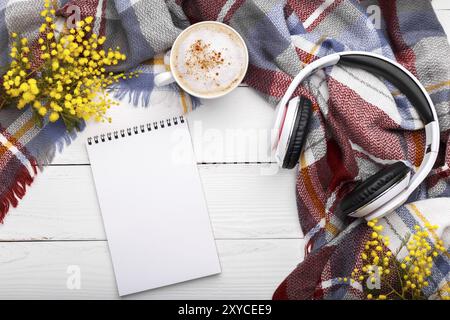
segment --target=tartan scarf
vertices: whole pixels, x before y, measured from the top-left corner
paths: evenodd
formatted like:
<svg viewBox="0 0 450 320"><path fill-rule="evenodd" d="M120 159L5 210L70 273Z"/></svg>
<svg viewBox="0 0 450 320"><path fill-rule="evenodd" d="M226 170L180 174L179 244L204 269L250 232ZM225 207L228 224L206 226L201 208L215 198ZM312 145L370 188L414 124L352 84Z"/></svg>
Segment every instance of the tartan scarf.
<svg viewBox="0 0 450 320"><path fill-rule="evenodd" d="M167 51L179 32L190 24L205 20L217 20L231 25L243 36L249 49L250 63L245 82L259 92L273 105L279 101L293 77L307 64L330 53L351 50L376 52L398 61L415 74L428 90L436 106L441 128L441 149L437 163L428 178L406 204L381 221L393 241L387 250L395 250L400 238L413 229L415 224L424 225L427 221L441 225L435 235L444 239L447 249L450 229L450 187L450 139L450 74L449 47L446 36L433 11L430 1L386 0L284 0L171 0L137 1L117 0L55 0L60 16L69 16L73 5L80 7L82 18L95 15L94 32L107 36L106 47L121 47L129 59L111 71L141 68L146 72L139 78L122 84L120 95L130 94L130 100L148 102L153 83L155 55ZM364 298L362 285L338 282L337 278L348 276L354 267L362 264L360 254L371 230L360 220L354 221L342 215L338 208L340 201L357 183L373 174L384 165L400 159L408 161L413 167L419 164L423 155L424 141L423 125L414 109L403 95L389 84L361 70L336 66L319 72L299 87L296 94L304 94L312 100L314 110L304 152L300 160L296 187L299 219L308 244L308 255L282 283L273 296L277 299L321 299ZM37 172L51 162L56 151L75 138L75 134L67 134L61 123L47 124L41 129L33 125L30 111L10 108L0 111L0 221L11 205L16 206ZM39 14L42 4L35 0L19 1L3 1L0 5L0 46L8 47L8 33L13 31L30 38L36 38L40 22ZM437 297L437 292L448 287L450 264L448 251L435 259L430 286L423 292L430 298ZM0 52L0 66L8 62L7 51ZM154 57L153 64L140 64ZM188 98L191 108L197 104ZM174 85L165 90L178 90Z"/></svg>

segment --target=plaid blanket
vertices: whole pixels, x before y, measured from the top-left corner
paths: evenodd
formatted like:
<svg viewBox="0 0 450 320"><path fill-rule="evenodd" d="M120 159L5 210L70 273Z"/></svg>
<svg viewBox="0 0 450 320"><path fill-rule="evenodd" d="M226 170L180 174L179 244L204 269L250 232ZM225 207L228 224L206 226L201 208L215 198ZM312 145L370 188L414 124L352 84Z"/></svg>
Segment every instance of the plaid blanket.
<svg viewBox="0 0 450 320"><path fill-rule="evenodd" d="M387 0L358 1L354 0L165 0L108 0L55 0L59 15L69 17L74 6L80 8L82 17L95 16L94 31L108 37L107 46L120 46L128 56L128 60L114 70L141 68L146 72L139 79L122 84L120 95L128 94L136 103L141 100L147 103L153 84L154 65L161 65L161 58L154 55L166 51L182 29L192 23L204 20L217 20L232 25L244 38L249 49L251 63L245 81L275 105L294 76L308 63L333 52L348 50L364 50L382 54L400 62L419 78L429 91L436 106L441 126L441 152L435 168L427 180L411 198L409 202L381 222L392 239L389 250L395 250L399 239L416 224L423 225L428 221L440 223L436 234L445 240L445 248L449 248L450 218L450 189L450 139L450 76L449 45L429 1ZM300 222L308 244L308 256L281 284L273 297L279 299L319 299L364 298L362 285L338 282L337 278L348 276L355 266L361 265L360 254L370 230L365 224L342 216L337 208L340 200L357 182L371 175L384 165L400 159L407 159L413 167L419 165L423 153L424 139L423 126L417 114L405 97L389 84L361 70L335 66L316 74L296 91L312 98L314 111L304 154L300 160L296 189ZM51 162L55 152L73 139L74 135L65 134L62 124L46 124L42 129L34 127L29 110L19 111L12 108L0 111L0 220L8 211L10 205L16 206L38 169ZM42 4L37 0L0 1L0 46L8 47L8 33L13 31L34 38L40 23L38 13ZM448 251L436 259L432 278L425 294L432 299L439 289L448 288L450 266ZM183 96L188 110L197 104L187 96ZM9 61L5 49L0 55L0 66ZM179 90L174 85L166 90ZM152 63L142 63L153 58Z"/></svg>

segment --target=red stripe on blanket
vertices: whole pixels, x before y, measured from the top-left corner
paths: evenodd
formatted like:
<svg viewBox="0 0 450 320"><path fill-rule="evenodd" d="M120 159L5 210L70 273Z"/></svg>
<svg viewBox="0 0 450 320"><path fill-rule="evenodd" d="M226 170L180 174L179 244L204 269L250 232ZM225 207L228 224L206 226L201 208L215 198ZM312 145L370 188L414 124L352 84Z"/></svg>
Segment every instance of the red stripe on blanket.
<svg viewBox="0 0 450 320"><path fill-rule="evenodd" d="M448 168L443 168L445 169L440 169L436 170L436 173L429 176L426 181L427 183L427 187L428 189L433 188L439 183L441 182L445 182L450 176L450 169Z"/></svg>
<svg viewBox="0 0 450 320"><path fill-rule="evenodd" d="M322 281L321 277L318 285L316 289L313 294L313 299L316 300L322 300L324 296L324 291L321 285Z"/></svg>
<svg viewBox="0 0 450 320"><path fill-rule="evenodd" d="M300 1L296 0L288 0L285 9L285 13L286 17L289 17L294 11L296 15L297 15L302 22L305 22L312 13L325 1L323 0L304 0Z"/></svg>
<svg viewBox="0 0 450 320"><path fill-rule="evenodd" d="M64 5L64 6L57 10L57 14L63 16L67 18L68 17L74 13L70 10L66 10L71 6L75 6L79 8L80 10L81 15L81 19L83 19L89 16L96 17L96 13L99 2L99 0L82 1L78 0L72 0L68 2ZM109 0L104 0L105 4Z"/></svg>
<svg viewBox="0 0 450 320"><path fill-rule="evenodd" d="M106 33L106 20L108 20L104 18L106 18L106 9L107 1L109 0L104 0L102 4L101 12L100 17L101 15L100 27L99 34L100 36L104 36ZM98 12L96 16L99 16Z"/></svg>
<svg viewBox="0 0 450 320"><path fill-rule="evenodd" d="M295 50L300 59L303 63L308 64L313 62L318 59L318 57L297 47L295 47Z"/></svg>
<svg viewBox="0 0 450 320"><path fill-rule="evenodd" d="M223 20L224 23L229 23L230 20L236 12L242 5L246 0L236 0L229 10L228 11Z"/></svg>
<svg viewBox="0 0 450 320"><path fill-rule="evenodd" d="M254 65L249 65L248 71L244 81L250 86L264 94L269 95L276 98L282 98L285 92L292 80L290 76L284 73L283 72L260 68ZM303 86L299 86L297 90L294 92L293 97L301 94L304 95L313 101L315 101L315 99Z"/></svg>
<svg viewBox="0 0 450 320"><path fill-rule="evenodd" d="M450 167L450 130L446 130L445 132L441 132L441 148L446 148L442 150L446 150L442 153L442 158L443 158L441 162L442 164L446 163L445 164Z"/></svg>
<svg viewBox="0 0 450 320"><path fill-rule="evenodd" d="M319 16L306 30L309 32L310 32L316 28L321 22L325 20L326 17L340 5L343 1L344 0L335 0L333 4L326 8Z"/></svg>
<svg viewBox="0 0 450 320"><path fill-rule="evenodd" d="M388 0L380 0L379 4L386 22L387 26L386 30L387 30L396 59L411 72L415 75L417 75L417 71L415 65L416 57L414 52L405 42L402 35L400 24L397 13L397 5L396 1Z"/></svg>
<svg viewBox="0 0 450 320"><path fill-rule="evenodd" d="M18 199L22 199L26 192L26 185L30 186L33 182L33 178L26 167L22 165L18 165L19 168L14 168L15 174L6 184L6 189L0 196L0 223L3 223L3 221L10 208L10 206L17 207L18 203ZM13 158L17 161L17 158ZM0 145L0 150L2 147Z"/></svg>
<svg viewBox="0 0 450 320"><path fill-rule="evenodd" d="M334 192L334 190L344 182L353 179L354 177L346 168L343 159L342 153L337 143L333 140L329 140L327 144L327 153L326 155L327 159L327 163L329 167L330 172L332 173L332 177L328 185L328 193Z"/></svg>
<svg viewBox="0 0 450 320"><path fill-rule="evenodd" d="M327 177L329 180L330 174L329 170L323 171L317 170L317 169L321 162L317 162L312 165L302 168L299 173L297 181L297 193L298 201L301 201L306 210L305 211L299 210L299 212L308 212L307 218L311 219L307 222L309 223L301 224L305 227L307 232L312 228L319 223L320 220L326 218L326 204L327 196L325 188L320 182L321 178ZM303 220L301 216L299 220ZM321 159L322 161L326 159Z"/></svg>
<svg viewBox="0 0 450 320"><path fill-rule="evenodd" d="M323 268L335 250L335 246L328 246L317 252L306 257L302 264L292 271L292 272L277 288L273 296L273 300L288 300L286 299L301 300L310 299L314 297L318 298L322 296L320 290L321 276Z"/></svg>
<svg viewBox="0 0 450 320"><path fill-rule="evenodd" d="M345 164L353 163L356 166L353 154L347 154L352 150L349 140L350 139L370 154L383 159L405 159L405 154L402 143L404 133L400 126L382 110L363 99L353 90L333 78L329 78L328 84L330 97L329 102L330 110L328 116L327 121L334 133L334 137L343 150ZM409 141L410 147L414 148L413 143Z"/></svg>
<svg viewBox="0 0 450 320"><path fill-rule="evenodd" d="M35 175L37 172L37 165L33 165L37 163L37 161L36 160L20 142L4 128L0 126L0 134L1 134L15 147L23 154L30 163L32 165ZM0 160L4 159L3 158L2 156L2 152L0 152ZM14 156L9 150L8 152L14 157ZM3 145L0 144L2 147Z"/></svg>
<svg viewBox="0 0 450 320"><path fill-rule="evenodd" d="M197 0L189 1L183 0L176 3L178 3L182 7L183 11L188 18L191 23L194 23L206 20L217 20L219 14L224 6L228 0L217 0L213 1L207 0Z"/></svg>
<svg viewBox="0 0 450 320"><path fill-rule="evenodd" d="M8 148L1 144L0 145L0 154L7 155L0 159L0 167L4 173L1 178L2 188L2 192L0 195L0 223L2 223L11 206L16 207L18 204L18 199L22 199L26 192L26 185L30 186L33 181L33 178L28 170L12 152ZM18 148L25 157L29 160L35 174L37 173L37 163L35 159L31 157L24 147L14 138L10 135L2 128L0 128L0 132L14 145ZM13 173L13 175L7 175Z"/></svg>
<svg viewBox="0 0 450 320"><path fill-rule="evenodd" d="M287 20L291 15L294 11L292 7L291 7L288 2L283 9L284 15L285 20Z"/></svg>

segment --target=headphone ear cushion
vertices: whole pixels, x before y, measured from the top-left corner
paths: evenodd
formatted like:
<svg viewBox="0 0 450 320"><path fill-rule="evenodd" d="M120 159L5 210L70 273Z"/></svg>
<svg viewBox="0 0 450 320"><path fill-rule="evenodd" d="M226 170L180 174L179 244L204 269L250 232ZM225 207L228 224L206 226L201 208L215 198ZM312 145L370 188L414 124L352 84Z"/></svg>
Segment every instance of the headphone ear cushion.
<svg viewBox="0 0 450 320"><path fill-rule="evenodd" d="M297 164L301 154L308 129L308 125L312 114L312 102L308 99L302 96L301 95L299 102L298 110L292 131L292 136L289 143L283 163L283 168L288 169L293 169Z"/></svg>
<svg viewBox="0 0 450 320"><path fill-rule="evenodd" d="M349 214L366 205L381 195L403 179L410 171L409 167L402 162L396 162L396 163L386 166L374 175L357 185L355 189L347 195L346 195L339 206L344 214Z"/></svg>

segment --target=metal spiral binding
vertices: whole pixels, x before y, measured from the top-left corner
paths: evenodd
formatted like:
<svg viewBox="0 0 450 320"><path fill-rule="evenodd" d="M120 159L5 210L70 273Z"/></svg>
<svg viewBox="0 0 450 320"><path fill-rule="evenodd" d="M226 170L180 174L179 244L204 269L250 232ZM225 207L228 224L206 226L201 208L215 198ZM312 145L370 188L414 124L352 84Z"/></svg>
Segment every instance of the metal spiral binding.
<svg viewBox="0 0 450 320"><path fill-rule="evenodd" d="M180 123L184 123L185 121L183 116L178 116L180 117L175 117L164 120L143 124L139 126L135 126L124 129L114 131L103 134L97 135L87 138L88 145L98 144L109 141L116 140L129 136L152 131L165 128L166 126L169 127L173 125L177 125Z"/></svg>

